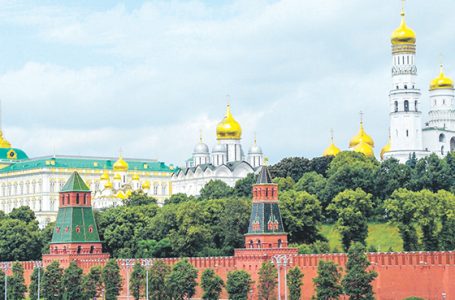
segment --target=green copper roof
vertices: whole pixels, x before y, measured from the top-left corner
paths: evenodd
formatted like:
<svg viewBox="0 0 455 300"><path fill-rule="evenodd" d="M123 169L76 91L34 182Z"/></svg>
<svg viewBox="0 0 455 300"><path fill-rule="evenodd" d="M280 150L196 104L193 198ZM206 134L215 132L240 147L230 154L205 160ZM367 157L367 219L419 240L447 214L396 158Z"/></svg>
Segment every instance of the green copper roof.
<svg viewBox="0 0 455 300"><path fill-rule="evenodd" d="M100 242L99 236L96 225L92 209L92 207L60 207L58 213L56 223L54 229L51 243L73 243L96 242Z"/></svg>
<svg viewBox="0 0 455 300"><path fill-rule="evenodd" d="M72 174L62 189L61 192L90 192L90 190L83 180L77 172L73 172Z"/></svg>
<svg viewBox="0 0 455 300"><path fill-rule="evenodd" d="M28 159L28 157L26 153L23 150L15 148L0 148L0 160L5 160L12 161Z"/></svg>
<svg viewBox="0 0 455 300"><path fill-rule="evenodd" d="M113 165L117 159L115 158L91 157L55 156L50 156L46 157L34 158L16 162L0 170L0 173L8 173L10 172L49 168L64 169L80 169L99 170L101 171L105 169L109 170L113 169ZM125 159L129 166L129 170L141 172L163 172L172 173L175 171L172 169L163 162L155 161L156 160Z"/></svg>
<svg viewBox="0 0 455 300"><path fill-rule="evenodd" d="M284 228L282 220L278 203L274 202L275 203L253 203L250 217L250 221L247 235L264 234L271 234L284 233Z"/></svg>

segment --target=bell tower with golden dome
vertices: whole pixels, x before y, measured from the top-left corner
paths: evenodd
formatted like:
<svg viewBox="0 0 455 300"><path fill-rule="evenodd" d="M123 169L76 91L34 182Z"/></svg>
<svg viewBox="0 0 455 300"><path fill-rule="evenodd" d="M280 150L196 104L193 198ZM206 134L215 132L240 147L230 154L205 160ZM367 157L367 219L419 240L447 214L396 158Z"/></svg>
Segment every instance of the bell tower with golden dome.
<svg viewBox="0 0 455 300"><path fill-rule="evenodd" d="M404 0L401 12L401 24L392 34L391 38L392 50L392 86L389 95L390 137L391 150L384 154L385 158L393 157L403 162L407 161L410 155L415 153L417 158L425 156L425 151L423 151L422 132L422 113L419 108L421 93L416 84L417 75L416 58L416 35L414 31L408 27L405 19Z"/></svg>
<svg viewBox="0 0 455 300"><path fill-rule="evenodd" d="M241 140L242 130L240 124L236 121L231 112L231 108L229 102L227 105L225 117L223 119L217 126L216 131L217 140L219 144L224 146L226 150L226 162L235 162L244 160L244 155L241 144Z"/></svg>

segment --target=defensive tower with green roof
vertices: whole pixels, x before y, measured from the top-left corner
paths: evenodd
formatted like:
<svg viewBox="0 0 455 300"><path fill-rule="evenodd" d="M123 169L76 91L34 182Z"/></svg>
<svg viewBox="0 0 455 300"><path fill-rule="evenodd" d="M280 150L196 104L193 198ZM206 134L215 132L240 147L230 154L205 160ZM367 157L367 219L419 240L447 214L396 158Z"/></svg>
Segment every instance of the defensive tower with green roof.
<svg viewBox="0 0 455 300"><path fill-rule="evenodd" d="M256 182L253 186L252 190L253 194L252 208L248 232L245 236L245 247L249 249L278 248L282 248L287 247L287 233L285 233L279 207L278 196L278 185L272 182L271 176L267 166L262 166Z"/></svg>
<svg viewBox="0 0 455 300"><path fill-rule="evenodd" d="M50 247L50 254L43 257L43 261L49 263L53 260L58 260L64 265L69 264L70 261L86 256L91 258L107 258L108 254L102 254L102 244L99 237L91 204L91 191L77 172L73 172L68 180L61 190L59 200L59 209Z"/></svg>

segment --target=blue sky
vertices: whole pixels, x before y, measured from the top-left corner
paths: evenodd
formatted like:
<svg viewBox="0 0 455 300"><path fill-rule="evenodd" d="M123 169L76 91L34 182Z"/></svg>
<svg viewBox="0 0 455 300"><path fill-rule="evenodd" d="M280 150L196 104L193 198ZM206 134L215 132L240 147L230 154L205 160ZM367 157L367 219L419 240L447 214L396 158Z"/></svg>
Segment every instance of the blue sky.
<svg viewBox="0 0 455 300"><path fill-rule="evenodd" d="M53 154L96 155L116 156L121 148L125 156L154 158L179 165L189 156L202 128L205 141L211 146L215 144L215 127L225 114L226 94L230 94L233 113L243 128L243 142L245 149L250 146L256 131L259 144L273 163L286 156L319 156L328 144L332 127L338 147L346 149L349 139L358 131L359 111L364 111L366 131L375 138L377 154L386 141L388 128L388 95L391 63L390 34L399 25L401 1L328 0L320 1L289 0L285 1L250 0L240 1L57 1L0 1L0 97L3 102L3 131L8 140L32 156ZM448 75L455 76L455 27L452 23L455 0L409 0L406 6L408 25L417 32L419 84L423 94L421 106L426 116L429 81L437 75L441 53Z"/></svg>

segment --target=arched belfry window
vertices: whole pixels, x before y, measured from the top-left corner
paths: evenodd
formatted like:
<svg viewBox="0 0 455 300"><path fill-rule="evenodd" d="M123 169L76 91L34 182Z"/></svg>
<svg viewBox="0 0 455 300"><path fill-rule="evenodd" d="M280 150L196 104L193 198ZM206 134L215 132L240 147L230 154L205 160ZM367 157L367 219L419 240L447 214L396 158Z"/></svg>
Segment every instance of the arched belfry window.
<svg viewBox="0 0 455 300"><path fill-rule="evenodd" d="M417 113L418 109L418 102L416 99L415 104L415 110Z"/></svg>
<svg viewBox="0 0 455 300"><path fill-rule="evenodd" d="M404 110L405 112L409 112L409 102L410 101L406 100L404 102Z"/></svg>
<svg viewBox="0 0 455 300"><path fill-rule="evenodd" d="M440 142L444 143L446 140L445 136L442 132L439 136L439 142Z"/></svg>
<svg viewBox="0 0 455 300"><path fill-rule="evenodd" d="M395 101L394 104L394 111L397 112L398 112L398 101Z"/></svg>

